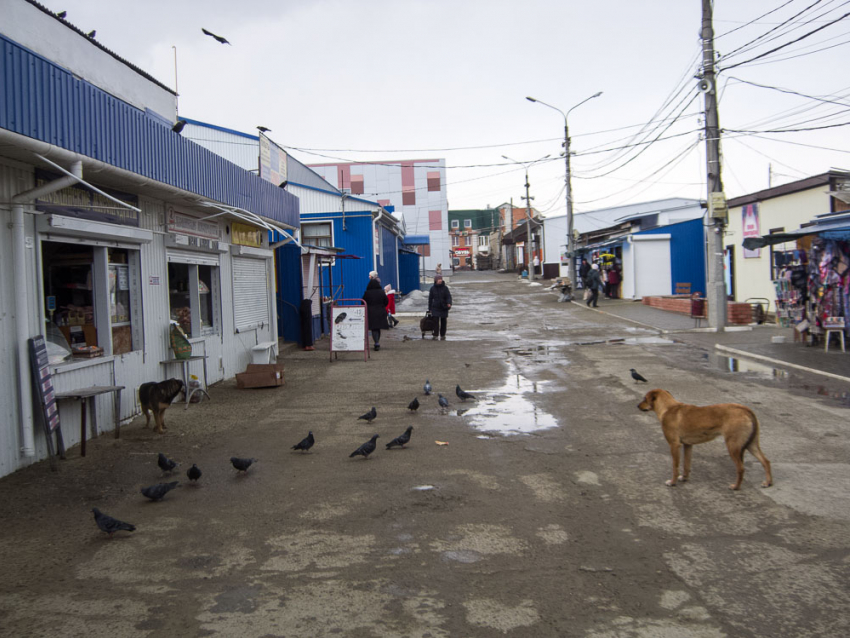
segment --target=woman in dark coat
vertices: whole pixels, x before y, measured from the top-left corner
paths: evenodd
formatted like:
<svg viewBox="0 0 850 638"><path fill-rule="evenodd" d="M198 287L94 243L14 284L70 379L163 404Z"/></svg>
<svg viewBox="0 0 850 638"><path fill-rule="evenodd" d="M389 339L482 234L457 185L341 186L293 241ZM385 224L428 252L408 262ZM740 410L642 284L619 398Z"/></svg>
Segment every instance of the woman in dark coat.
<svg viewBox="0 0 850 638"><path fill-rule="evenodd" d="M368 326L371 332L374 345L374 350L380 350L380 343L381 329L388 329L387 310L388 298L377 277L370 277L370 280L362 298L367 303L367 314Z"/></svg>
<svg viewBox="0 0 850 638"><path fill-rule="evenodd" d="M434 280L434 284L429 291L429 297L428 308L431 313L437 320L435 329L433 335L433 339L437 339L438 333L441 340L446 340L447 321L448 313L452 303L452 299L451 294L441 275L437 275Z"/></svg>

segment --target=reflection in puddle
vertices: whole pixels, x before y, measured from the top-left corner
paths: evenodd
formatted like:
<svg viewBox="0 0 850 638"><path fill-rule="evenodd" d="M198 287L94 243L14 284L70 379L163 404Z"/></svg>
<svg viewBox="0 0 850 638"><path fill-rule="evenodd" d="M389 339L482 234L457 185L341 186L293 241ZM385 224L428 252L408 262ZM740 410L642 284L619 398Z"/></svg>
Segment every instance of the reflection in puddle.
<svg viewBox="0 0 850 638"><path fill-rule="evenodd" d="M412 490L417 491L429 491L434 489L436 488L432 485L419 485L421 486L416 486L412 488Z"/></svg>
<svg viewBox="0 0 850 638"><path fill-rule="evenodd" d="M510 377L505 385L493 391L478 394L478 401L477 405L459 409L457 414L469 419L470 425L481 432L494 432L505 435L517 435L557 427L557 421L553 416L537 407L528 395L540 393L549 382L533 382L522 375L517 374Z"/></svg>
<svg viewBox="0 0 850 638"><path fill-rule="evenodd" d="M509 348L505 351L509 357L523 357L525 360L537 362L548 362L558 359L564 359L566 355L559 344L558 346L550 345L543 345Z"/></svg>
<svg viewBox="0 0 850 638"><path fill-rule="evenodd" d="M787 371L767 364L745 359L740 359L712 353L705 353L703 356L709 363L718 369L728 372L741 373L750 373L761 377L780 378L786 378L789 376Z"/></svg>
<svg viewBox="0 0 850 638"><path fill-rule="evenodd" d="M803 385L803 388L807 390L813 391L820 396L830 397L839 400L845 405L850 406L850 392L842 391L834 391L822 386L817 386Z"/></svg>

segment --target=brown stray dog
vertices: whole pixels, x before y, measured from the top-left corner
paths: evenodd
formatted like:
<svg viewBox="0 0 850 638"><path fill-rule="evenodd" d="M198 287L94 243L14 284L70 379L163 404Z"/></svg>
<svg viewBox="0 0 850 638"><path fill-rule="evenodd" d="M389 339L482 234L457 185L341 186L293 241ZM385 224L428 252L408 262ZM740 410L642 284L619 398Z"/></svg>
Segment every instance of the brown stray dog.
<svg viewBox="0 0 850 638"><path fill-rule="evenodd" d="M164 421L164 413L179 393L184 391L184 384L182 380L172 378L162 382L149 382L142 384L139 388L139 399L142 411L146 417L146 429L150 424L150 412L153 412L156 432L162 434L166 428Z"/></svg>
<svg viewBox="0 0 850 638"><path fill-rule="evenodd" d="M746 406L730 403L705 406L696 406L682 403L674 399L670 393L660 388L649 391L637 407L643 411L654 411L660 421L664 435L669 445L673 463L673 478L665 482L669 486L675 486L678 480L685 481L689 478L693 445L708 442L722 435L737 470L737 481L728 487L733 490L739 490L744 474L743 456L746 450L750 451L764 467L766 478L761 487L769 487L772 483L771 465L759 447L759 422L753 411ZM684 458L683 473L678 475L680 451L684 446Z"/></svg>

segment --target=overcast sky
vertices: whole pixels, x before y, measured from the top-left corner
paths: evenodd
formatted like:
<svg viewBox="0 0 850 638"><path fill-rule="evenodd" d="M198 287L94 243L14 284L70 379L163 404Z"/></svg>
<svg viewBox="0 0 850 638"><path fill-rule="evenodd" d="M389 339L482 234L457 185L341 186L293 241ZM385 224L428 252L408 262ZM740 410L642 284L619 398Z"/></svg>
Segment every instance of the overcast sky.
<svg viewBox="0 0 850 638"><path fill-rule="evenodd" d="M701 137L703 101L695 79L700 57L701 0L241 0L174 1L41 0L50 10L69 12L66 19L86 32L96 28L98 41L169 86L175 87L174 46L176 50L180 115L253 134L259 124L272 129L270 136L304 163L446 158L449 209L478 208L510 201L522 206L524 173L501 155L526 163L551 155L529 171L534 206L549 216L565 213L562 114L524 99L530 95L565 111L600 90L604 93L569 114L575 211L579 212L670 197L705 198L705 145ZM714 23L720 68L745 63L719 73L720 126L744 132L723 134L723 182L729 198L767 188L770 164L775 185L838 168L850 168L850 126L793 133L751 133L786 128L808 128L850 122L850 17L826 26L850 11L847 0L715 0ZM821 31L755 61L748 60L822 27ZM233 43L225 46L202 34L202 26ZM659 142L635 146L660 136Z"/></svg>

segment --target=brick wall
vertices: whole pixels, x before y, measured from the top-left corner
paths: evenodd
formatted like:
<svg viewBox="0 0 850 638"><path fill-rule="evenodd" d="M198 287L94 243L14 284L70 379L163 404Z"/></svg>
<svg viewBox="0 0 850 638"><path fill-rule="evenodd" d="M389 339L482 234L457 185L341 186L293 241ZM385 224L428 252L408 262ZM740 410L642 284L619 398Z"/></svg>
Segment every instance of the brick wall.
<svg viewBox="0 0 850 638"><path fill-rule="evenodd" d="M672 312L676 312L688 315L691 313L691 298L688 296L661 296L657 297L646 297L642 298L642 304ZM729 302L727 308L727 323L730 325L746 325L752 322L752 309L750 304L743 303Z"/></svg>

